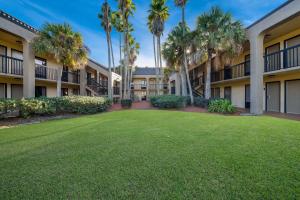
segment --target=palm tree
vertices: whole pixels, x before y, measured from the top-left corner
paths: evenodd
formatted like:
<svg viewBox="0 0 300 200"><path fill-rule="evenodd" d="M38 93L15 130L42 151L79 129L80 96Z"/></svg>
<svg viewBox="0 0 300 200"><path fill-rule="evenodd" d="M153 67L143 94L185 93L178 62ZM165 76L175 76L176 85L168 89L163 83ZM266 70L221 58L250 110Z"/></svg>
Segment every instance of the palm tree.
<svg viewBox="0 0 300 200"><path fill-rule="evenodd" d="M101 26L102 26L106 33L107 44L108 50L108 66L109 70L108 85L108 96L111 100L112 98L112 73L111 69L112 51L111 39L110 34L112 30L111 17L111 12L109 4L106 1L102 4L101 11L98 16L101 22Z"/></svg>
<svg viewBox="0 0 300 200"><path fill-rule="evenodd" d="M191 84L188 69L187 54L186 50L187 50L186 46L183 42L183 50L184 68L187 80L189 91L189 93L192 105L194 103L194 99ZM175 0L175 5L181 8L182 10L182 25L185 26L186 26L185 19L185 7L188 0ZM184 38L186 33L184 28L181 30L183 31L182 34ZM183 85L184 90L186 90L186 84ZM183 71L183 70L184 69L180 70Z"/></svg>
<svg viewBox="0 0 300 200"><path fill-rule="evenodd" d="M135 38L130 35L132 34L129 34L129 65L129 72L130 72L128 76L129 83L132 83L132 79L134 68L134 64L137 59L138 53L139 55L140 44L136 42ZM131 86L128 91L128 95L132 94L131 93Z"/></svg>
<svg viewBox="0 0 300 200"><path fill-rule="evenodd" d="M125 98L129 98L127 90L128 92L130 88L128 77L128 73L129 57L129 46L128 41L129 43L128 36L129 34L132 29L132 27L130 23L129 22L129 17L133 15L133 11L135 10L135 5L132 0L118 0L118 7L122 17L122 22L124 29L124 33L123 31L124 37L123 36L124 42L124 80L124 93L123 97Z"/></svg>
<svg viewBox="0 0 300 200"><path fill-rule="evenodd" d="M168 19L169 15L169 10L167 6L166 5L166 0L152 0L150 7L148 19L148 26L150 31L153 35L153 40L157 39L157 44L156 46L154 41L153 43L154 49L154 55L156 71L156 85L159 82L158 77L159 74L162 70L161 46L161 37L163 33L164 29L165 21ZM159 87L156 87L157 91L157 94L159 94ZM156 52L156 48L157 46L157 50Z"/></svg>
<svg viewBox="0 0 300 200"><path fill-rule="evenodd" d="M184 53L187 46L190 46L191 36L189 28L185 24L179 23L171 32L168 36L166 41L163 45L163 49L162 52L163 56L167 63L168 67L173 67L173 70L178 71L180 71L181 85L181 94L182 96L186 96L186 94L184 90L185 87L186 89L186 72L182 71L182 69L184 69L185 62L185 58ZM182 32L186 32L183 36Z"/></svg>
<svg viewBox="0 0 300 200"><path fill-rule="evenodd" d="M34 53L42 57L49 57L47 56L53 57L60 64L64 66L68 66L71 70L75 70L84 68L87 62L88 58L88 54L89 50L83 43L83 39L80 33L73 31L71 26L65 23L63 24L55 24L45 23L39 32L37 37L33 40L32 44ZM62 68L58 70L58 83L62 82L61 81L62 75ZM57 96L61 96L61 91L57 91Z"/></svg>
<svg viewBox="0 0 300 200"><path fill-rule="evenodd" d="M239 21L234 21L230 13L225 13L218 7L213 7L209 12L205 13L198 17L197 21L197 25L195 37L196 44L198 48L203 49L206 54L207 59L206 66L206 75L205 94L205 98L208 99L211 97L211 61L214 54L220 55L222 52L225 56L229 57L242 51L242 46L244 42L246 37L245 31L242 25Z"/></svg>

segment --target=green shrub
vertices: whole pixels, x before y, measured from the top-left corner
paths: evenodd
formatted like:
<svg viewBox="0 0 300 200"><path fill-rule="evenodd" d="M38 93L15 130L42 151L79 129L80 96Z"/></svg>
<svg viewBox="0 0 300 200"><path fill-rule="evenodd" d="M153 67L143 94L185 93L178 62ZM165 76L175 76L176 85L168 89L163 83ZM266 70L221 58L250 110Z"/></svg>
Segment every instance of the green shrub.
<svg viewBox="0 0 300 200"><path fill-rule="evenodd" d="M170 95L161 95L163 96L158 96L152 97L150 98L150 102L152 105L152 106L163 109L168 108L180 108L185 107L187 103L187 99L186 97Z"/></svg>
<svg viewBox="0 0 300 200"><path fill-rule="evenodd" d="M214 99L216 100L211 100L209 103L208 110L209 112L213 112L227 114L234 113L236 110L230 101L226 99Z"/></svg>
<svg viewBox="0 0 300 200"><path fill-rule="evenodd" d="M208 108L209 102L209 100L204 98L205 97L195 97L194 100L194 105L198 107L204 108Z"/></svg>
<svg viewBox="0 0 300 200"><path fill-rule="evenodd" d="M132 104L132 100L130 99L122 99L121 102L121 106L124 108L131 108Z"/></svg>
<svg viewBox="0 0 300 200"><path fill-rule="evenodd" d="M35 115L48 115L62 113L70 113L87 114L91 114L106 111L112 104L111 100L101 97L72 96L65 96L67 97L46 98L48 97L38 98L32 98L17 100L0 100L0 112L1 118L6 113L19 111L21 117L26 118Z"/></svg>
<svg viewBox="0 0 300 200"><path fill-rule="evenodd" d="M48 98L34 98L24 99L24 98L19 101L19 105L20 115L25 118L35 115L46 115L55 114L56 112L56 106L54 101Z"/></svg>

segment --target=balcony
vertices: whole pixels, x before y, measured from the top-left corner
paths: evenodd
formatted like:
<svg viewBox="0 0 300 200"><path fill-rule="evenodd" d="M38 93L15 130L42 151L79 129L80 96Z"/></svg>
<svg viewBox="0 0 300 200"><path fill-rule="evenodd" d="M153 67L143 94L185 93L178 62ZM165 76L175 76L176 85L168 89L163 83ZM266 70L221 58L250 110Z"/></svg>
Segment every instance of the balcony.
<svg viewBox="0 0 300 200"><path fill-rule="evenodd" d="M11 57L6 56L4 55L0 55L0 73L13 75L17 75L22 76L23 74L23 60L18 59Z"/></svg>
<svg viewBox="0 0 300 200"><path fill-rule="evenodd" d="M80 84L80 75L79 71L67 71L65 69L62 73L62 81L65 82L77 84Z"/></svg>
<svg viewBox="0 0 300 200"><path fill-rule="evenodd" d="M131 89L134 90L146 90L147 89L147 85L145 84L131 84Z"/></svg>
<svg viewBox="0 0 300 200"><path fill-rule="evenodd" d="M250 61L248 61L232 66L228 67L224 69L217 71L211 73L211 82L217 82L221 81L228 80L236 79L248 76L250 75Z"/></svg>
<svg viewBox="0 0 300 200"><path fill-rule="evenodd" d="M57 69L48 67L41 65L36 64L35 67L35 77L39 79L52 80L56 80L54 81L58 80L58 76Z"/></svg>
<svg viewBox="0 0 300 200"><path fill-rule="evenodd" d="M152 90L156 90L158 88L160 90L167 90L168 88L168 84L149 84L149 89Z"/></svg>
<svg viewBox="0 0 300 200"><path fill-rule="evenodd" d="M280 70L293 68L298 67L300 67L300 44L295 46L287 48L283 50L265 55L264 57L265 65L264 70L266 73Z"/></svg>

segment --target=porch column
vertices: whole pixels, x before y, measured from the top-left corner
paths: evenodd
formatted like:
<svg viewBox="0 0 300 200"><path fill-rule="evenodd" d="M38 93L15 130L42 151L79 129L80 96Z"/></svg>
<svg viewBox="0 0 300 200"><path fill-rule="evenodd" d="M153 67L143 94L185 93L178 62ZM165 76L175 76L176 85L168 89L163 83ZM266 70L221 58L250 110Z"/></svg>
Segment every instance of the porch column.
<svg viewBox="0 0 300 200"><path fill-rule="evenodd" d="M146 93L146 97L148 101L149 99L149 91L150 83L149 78L146 78L147 88Z"/></svg>
<svg viewBox="0 0 300 200"><path fill-rule="evenodd" d="M56 96L59 97L61 96L61 87L62 83L61 85L62 80L61 82L62 74L62 68L59 67L57 70L57 92Z"/></svg>
<svg viewBox="0 0 300 200"><path fill-rule="evenodd" d="M86 69L84 68L82 69L80 69L80 94L81 96L85 96L88 94L86 94L87 78Z"/></svg>
<svg viewBox="0 0 300 200"><path fill-rule="evenodd" d="M264 35L262 34L254 34L249 37L250 39L250 65L251 69L250 84L250 95L251 107L250 111L252 114L259 115L263 114L263 101L264 89L263 78L264 68L263 49L263 45Z"/></svg>
<svg viewBox="0 0 300 200"><path fill-rule="evenodd" d="M35 56L31 45L29 41L25 40L23 40L23 96L26 98L35 97Z"/></svg>
<svg viewBox="0 0 300 200"><path fill-rule="evenodd" d="M175 86L175 94L178 96L182 95L181 94L181 78L179 74L180 73L176 73Z"/></svg>

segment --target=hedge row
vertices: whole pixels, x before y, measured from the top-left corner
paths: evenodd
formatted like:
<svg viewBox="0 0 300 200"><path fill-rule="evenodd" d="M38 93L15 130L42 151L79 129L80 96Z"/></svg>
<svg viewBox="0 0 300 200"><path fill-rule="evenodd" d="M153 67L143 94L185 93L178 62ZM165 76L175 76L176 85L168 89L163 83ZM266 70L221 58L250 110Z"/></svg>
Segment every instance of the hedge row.
<svg viewBox="0 0 300 200"><path fill-rule="evenodd" d="M35 115L47 115L67 113L87 114L91 114L106 111L110 107L112 102L108 99L101 97L72 96L66 96L68 97L42 98L34 98L15 100L8 99L4 99L0 100L0 117L2 118L12 113L16 113L16 116L20 116L26 118Z"/></svg>
<svg viewBox="0 0 300 200"><path fill-rule="evenodd" d="M186 97L181 96L167 95L163 95L159 96L154 96L150 97L150 102L152 106L162 109L175 108L180 108L185 107L188 103L188 98Z"/></svg>

